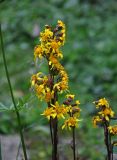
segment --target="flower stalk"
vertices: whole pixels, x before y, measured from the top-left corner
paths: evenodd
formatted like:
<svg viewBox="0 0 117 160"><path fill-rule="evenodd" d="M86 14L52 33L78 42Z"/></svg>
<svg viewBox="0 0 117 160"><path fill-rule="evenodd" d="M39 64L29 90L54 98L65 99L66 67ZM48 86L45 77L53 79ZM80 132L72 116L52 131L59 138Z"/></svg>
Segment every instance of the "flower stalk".
<svg viewBox="0 0 117 160"><path fill-rule="evenodd" d="M13 92L12 88L9 74L7 66L6 58L4 48L4 46L2 33L1 23L0 26L0 33L1 45L3 60L5 69L8 83L11 95L12 101L14 105L15 110L17 118L19 132L21 140L22 146L23 151L25 160L28 160L26 150L24 139L24 136L23 135L21 122L20 115L17 107L13 93Z"/></svg>
<svg viewBox="0 0 117 160"><path fill-rule="evenodd" d="M68 76L64 68L59 61L63 56L62 51L59 49L64 45L65 39L65 25L62 21L58 20L57 24L54 29L50 25L45 25L45 29L44 31L40 33L40 44L35 47L34 52L34 59L36 60L41 59L39 60L46 59L46 60L48 67L48 74L47 74L40 72L37 73L31 76L31 85L39 99L44 101L47 103L47 107L41 115L45 116L49 121L50 131L52 146L52 160L57 160L59 159L58 150L58 133L59 121L60 119L64 119L64 123L62 127L62 129L67 128L72 129L72 127L76 127L79 120L78 120L80 112L79 104L80 104L78 100L77 100L73 103L74 99L74 95L67 93L70 93L68 83ZM65 93L65 98L61 104L58 96L62 94ZM75 132L74 134L74 144L75 144ZM75 145L74 145L74 149L75 149Z"/></svg>
<svg viewBox="0 0 117 160"><path fill-rule="evenodd" d="M76 160L76 151L75 138L75 127L72 128L73 140L73 154L74 160Z"/></svg>
<svg viewBox="0 0 117 160"><path fill-rule="evenodd" d="M97 115L93 117L93 123L95 127L99 125L101 125L103 127L104 131L104 139L107 151L107 153L106 160L113 160L113 147L117 144L114 144L112 140L112 136L117 135L117 125L113 126L110 125L110 121L112 120L116 120L115 113L110 106L110 105L106 99L104 98L103 98L99 99L100 100L94 102L94 105L95 103L97 109L98 109Z"/></svg>

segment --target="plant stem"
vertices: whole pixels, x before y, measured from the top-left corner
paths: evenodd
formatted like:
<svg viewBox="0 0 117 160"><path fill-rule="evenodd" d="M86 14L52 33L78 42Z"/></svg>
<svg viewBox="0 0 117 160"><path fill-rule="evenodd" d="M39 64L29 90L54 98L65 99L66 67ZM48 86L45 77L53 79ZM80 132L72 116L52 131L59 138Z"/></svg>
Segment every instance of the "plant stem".
<svg viewBox="0 0 117 160"><path fill-rule="evenodd" d="M104 130L105 142L107 150L107 160L111 160L111 151L110 140L108 130L108 124L107 126L106 121L104 125Z"/></svg>
<svg viewBox="0 0 117 160"><path fill-rule="evenodd" d="M112 146L112 160L113 160L113 144Z"/></svg>
<svg viewBox="0 0 117 160"><path fill-rule="evenodd" d="M109 144L110 154L111 160L113 160L113 151L112 138L110 133L109 132L108 130L109 140Z"/></svg>
<svg viewBox="0 0 117 160"><path fill-rule="evenodd" d="M53 120L53 118L50 118L50 129L52 144L52 160L58 160L58 119L56 116ZM49 84L51 84L50 87L51 92L53 90L54 82L54 76L52 72L52 67L53 66L49 65L49 60L48 62L49 74L51 83ZM57 91L58 90L54 89L54 97L55 98L51 99L51 104L55 105L56 101L58 100Z"/></svg>
<svg viewBox="0 0 117 160"><path fill-rule="evenodd" d="M1 146L1 138L0 140L0 160L2 160L2 152L1 149L2 151Z"/></svg>
<svg viewBox="0 0 117 160"><path fill-rule="evenodd" d="M76 160L76 153L75 140L75 127L73 127L72 130L73 142L73 152L74 160Z"/></svg>
<svg viewBox="0 0 117 160"><path fill-rule="evenodd" d="M50 122L49 120L50 128L50 132L52 145L53 145L53 138L52 125L52 117L50 117Z"/></svg>
<svg viewBox="0 0 117 160"><path fill-rule="evenodd" d="M53 120L52 118L53 128L53 159L51 160L58 160L58 119L56 116ZM54 99L52 101L53 106L54 105L58 99L57 92L56 90L54 94ZM53 77L53 81L54 83L54 79Z"/></svg>
<svg viewBox="0 0 117 160"><path fill-rule="evenodd" d="M21 121L19 112L16 105L14 97L12 88L10 80L10 77L8 71L6 59L5 55L4 46L2 34L1 23L0 26L0 35L1 39L0 37L1 41L1 45L2 53L4 64L5 69L8 83L11 95L12 101L14 105L15 110L17 118L18 126L19 131L22 144L23 151L25 160L28 160L27 157L26 149L24 141L24 139L22 131Z"/></svg>
<svg viewBox="0 0 117 160"><path fill-rule="evenodd" d="M53 118L53 160L58 160L58 151L57 147L58 143L58 121L57 116L54 120Z"/></svg>
<svg viewBox="0 0 117 160"><path fill-rule="evenodd" d="M52 117L50 117L49 126L50 130L51 142L53 146L53 137L52 124ZM47 105L48 103L48 109L50 107L50 103L48 101Z"/></svg>

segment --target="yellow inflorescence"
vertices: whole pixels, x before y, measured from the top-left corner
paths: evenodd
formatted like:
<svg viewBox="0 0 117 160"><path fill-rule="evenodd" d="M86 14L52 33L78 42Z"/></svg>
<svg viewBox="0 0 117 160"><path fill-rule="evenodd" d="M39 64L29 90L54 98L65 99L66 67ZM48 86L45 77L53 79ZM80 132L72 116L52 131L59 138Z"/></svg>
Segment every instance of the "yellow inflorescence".
<svg viewBox="0 0 117 160"><path fill-rule="evenodd" d="M98 125L100 123L104 123L102 122L108 121L109 123L110 119L110 118L114 117L114 112L111 108L108 102L105 98L101 98L103 99L99 99L99 100L94 102L96 106L96 108L99 108L99 110L96 116L94 116L93 121L94 126Z"/></svg>
<svg viewBox="0 0 117 160"><path fill-rule="evenodd" d="M52 28L50 26L46 25L45 28L44 32L41 32L40 35L40 40L41 44L36 46L34 52L35 59L36 58L40 58L44 57L49 58L51 57L56 58L61 58L63 57L61 51L60 52L60 47L64 45L65 39L65 26L63 22L59 20L57 25L55 29L53 31Z"/></svg>
<svg viewBox="0 0 117 160"><path fill-rule="evenodd" d="M31 79L31 84L35 91L38 98L47 102L48 106L44 111L42 115L43 115L49 119L52 118L54 119L55 117L59 119L62 118L66 118L67 115L67 120L65 120L65 124L63 126L67 127L68 124L68 128L77 126L78 118L80 114L80 110L79 105L80 103L77 99L73 104L74 97L75 96L71 94L67 94L65 103L61 104L60 105L57 99L57 94L60 93L60 94L64 92L69 90L68 83L68 76L64 68L59 61L63 56L62 51L59 49L64 45L65 41L65 25L62 21L58 20L56 27L54 29L48 25L46 25L44 31L40 33L40 44L37 45L34 50L34 59L40 59L45 58L47 61L49 70L49 74L47 75L44 74L40 72L36 74L33 75ZM68 120L68 116L69 114L70 118Z"/></svg>

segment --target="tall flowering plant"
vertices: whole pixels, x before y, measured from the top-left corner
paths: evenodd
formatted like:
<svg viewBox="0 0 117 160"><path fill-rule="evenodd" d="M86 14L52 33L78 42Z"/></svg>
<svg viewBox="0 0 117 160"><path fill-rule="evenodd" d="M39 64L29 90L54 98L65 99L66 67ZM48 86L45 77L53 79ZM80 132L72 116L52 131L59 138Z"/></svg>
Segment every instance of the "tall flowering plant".
<svg viewBox="0 0 117 160"><path fill-rule="evenodd" d="M45 25L45 27L44 31L40 33L40 44L35 47L34 52L34 60L41 59L45 59L48 67L48 74L43 73L39 71L39 72L31 76L31 86L33 87L36 94L39 99L45 101L47 104L47 108L43 111L42 115L46 117L49 121L52 145L52 160L58 160L59 158L57 144L58 146L58 123L60 119L64 119L64 124L62 125L62 129L67 128L72 130L73 142L73 150L74 160L76 159L75 148L75 129L78 125L80 110L79 106L80 102L79 101L74 99L75 96L72 94L70 94L68 83L68 76L64 68L61 64L60 61L63 57L62 51L59 49L64 45L65 41L65 24L61 21L59 19L55 29L48 25ZM65 97L62 103L61 103L59 99L59 95L64 93Z"/></svg>
<svg viewBox="0 0 117 160"><path fill-rule="evenodd" d="M113 147L117 145L117 141L113 141L112 137L117 135L117 125L111 126L111 120L116 120L115 113L112 109L109 103L105 98L103 98L99 99L100 100L94 102L94 105L95 103L97 109L98 109L97 115L93 117L93 123L95 127L101 125L103 127L104 131L104 139L107 150L107 158L105 159L109 160L113 160Z"/></svg>

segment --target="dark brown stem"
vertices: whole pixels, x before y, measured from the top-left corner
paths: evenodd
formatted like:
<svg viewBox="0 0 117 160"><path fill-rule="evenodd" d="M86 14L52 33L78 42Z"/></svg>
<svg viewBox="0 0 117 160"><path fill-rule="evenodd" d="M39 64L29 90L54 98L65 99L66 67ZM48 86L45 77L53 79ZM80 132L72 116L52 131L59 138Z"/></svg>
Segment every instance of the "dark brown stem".
<svg viewBox="0 0 117 160"><path fill-rule="evenodd" d="M53 138L52 125L52 117L50 117L49 125L50 129L51 141L51 142L53 146ZM48 104L48 109L50 106L50 102L46 103Z"/></svg>
<svg viewBox="0 0 117 160"><path fill-rule="evenodd" d="M57 116L54 120L53 118L53 159L51 160L58 160L58 148L57 150L58 142L58 121Z"/></svg>
<svg viewBox="0 0 117 160"><path fill-rule="evenodd" d="M54 120L53 118L53 160L58 160L58 119L56 116ZM57 92L55 89L54 94L54 100L53 98L52 102L54 105L58 99ZM54 79L54 78L53 77L53 79Z"/></svg>
<svg viewBox="0 0 117 160"><path fill-rule="evenodd" d="M50 130L51 140L52 146L53 144L53 138L52 125L52 118L50 116L50 121L49 122L50 126Z"/></svg>
<svg viewBox="0 0 117 160"><path fill-rule="evenodd" d="M109 146L110 152L111 160L113 160L113 148L111 135L108 130L109 138Z"/></svg>
<svg viewBox="0 0 117 160"><path fill-rule="evenodd" d="M75 139L75 127L73 127L72 130L73 142L73 154L74 160L76 160L76 152Z"/></svg>
<svg viewBox="0 0 117 160"><path fill-rule="evenodd" d="M105 139L105 143L107 150L107 160L112 160L111 157L112 150L111 143L111 139L108 129L109 124L105 121L104 124L104 133Z"/></svg>
<svg viewBox="0 0 117 160"><path fill-rule="evenodd" d="M50 129L52 144L52 160L58 160L58 120L56 116L53 120L53 118L50 119ZM51 67L49 64L49 61L48 64L49 70L50 82L51 80L50 87L51 92L53 90L54 82L54 76L52 72ZM57 92L58 91L54 89L54 98L51 100L51 104L49 105L50 107L52 103L52 105L56 105L55 104L58 99Z"/></svg>

